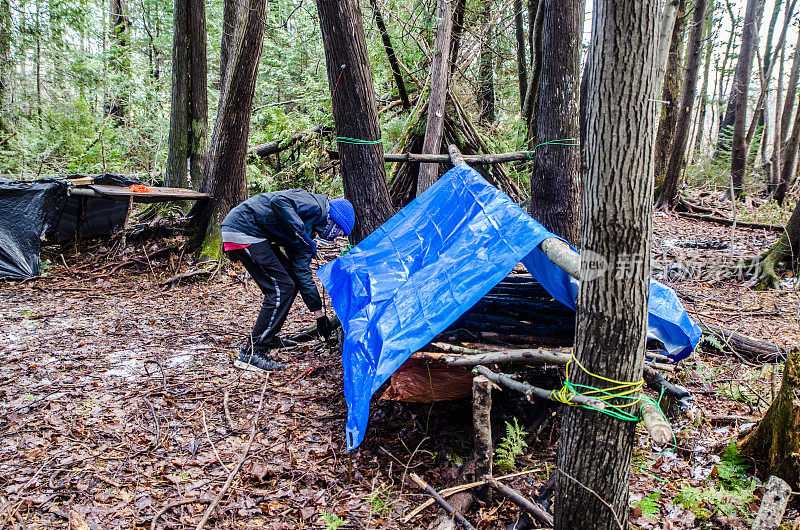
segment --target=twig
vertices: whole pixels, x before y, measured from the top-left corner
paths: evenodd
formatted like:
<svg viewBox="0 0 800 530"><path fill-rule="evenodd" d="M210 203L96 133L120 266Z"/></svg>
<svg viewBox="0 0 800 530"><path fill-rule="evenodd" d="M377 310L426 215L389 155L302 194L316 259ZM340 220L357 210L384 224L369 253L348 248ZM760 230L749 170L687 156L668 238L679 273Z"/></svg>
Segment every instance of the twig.
<svg viewBox="0 0 800 530"><path fill-rule="evenodd" d="M557 467L556 470L575 483L579 486L591 493L603 504L610 510L613 516L616 523L620 530L624 530L624 527L621 522L616 512L611 504L600 496L599 494L592 489L586 486L579 481L568 473Z"/></svg>
<svg viewBox="0 0 800 530"><path fill-rule="evenodd" d="M160 286L165 286L181 280L189 278L200 275L211 275L213 271L203 270L197 270L190 272L186 273L177 275L164 281L159 283Z"/></svg>
<svg viewBox="0 0 800 530"><path fill-rule="evenodd" d="M257 410L254 417L249 438L246 446L233 470L229 474L227 480L218 494L211 502L197 526L195 530L202 530L216 507L231 485L242 466L248 454L257 432L257 425L264 402L264 398L270 374L266 372Z"/></svg>
<svg viewBox="0 0 800 530"><path fill-rule="evenodd" d="M487 481L490 485L534 517L538 521L544 525L550 527L554 524L552 516L541 507L526 498L515 490L499 482L495 478L488 477Z"/></svg>
<svg viewBox="0 0 800 530"><path fill-rule="evenodd" d="M205 433L208 441L211 446L214 453L218 461L226 471L230 472L229 467L222 461L217 449L213 441L210 436L207 425L204 409L201 408L201 414Z"/></svg>
<svg viewBox="0 0 800 530"><path fill-rule="evenodd" d="M229 408L229 391L227 387L223 389L223 406L225 418L229 429L233 431L238 431L240 430L234 423L231 416Z"/></svg>
<svg viewBox="0 0 800 530"><path fill-rule="evenodd" d="M419 487L427 493L445 510L447 514L453 516L453 518L463 526L469 530L476 530L474 526L473 526L446 501L435 490L416 474L412 473L410 477Z"/></svg>
<svg viewBox="0 0 800 530"><path fill-rule="evenodd" d="M168 504L162 508L156 513L151 521L150 530L156 530L157 520L162 516L169 510L172 508L188 504L199 503L210 503L213 501L210 499L206 499L194 498L192 499L186 499L173 502Z"/></svg>

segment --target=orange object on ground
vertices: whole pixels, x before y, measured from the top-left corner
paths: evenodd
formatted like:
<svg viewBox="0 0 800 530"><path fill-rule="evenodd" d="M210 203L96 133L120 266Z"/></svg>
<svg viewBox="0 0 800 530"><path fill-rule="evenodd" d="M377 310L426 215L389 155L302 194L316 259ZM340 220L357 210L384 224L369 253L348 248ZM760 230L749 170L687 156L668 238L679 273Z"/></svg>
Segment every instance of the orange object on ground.
<svg viewBox="0 0 800 530"><path fill-rule="evenodd" d="M129 187L129 188L131 192L142 193L152 193L153 190L149 188L146 186L138 184L134 184Z"/></svg>
<svg viewBox="0 0 800 530"><path fill-rule="evenodd" d="M472 395L472 382L473 376L469 370L461 367L451 367L439 362L410 358L396 371L391 375L391 384L380 398L386 400L426 403L464 398Z"/></svg>

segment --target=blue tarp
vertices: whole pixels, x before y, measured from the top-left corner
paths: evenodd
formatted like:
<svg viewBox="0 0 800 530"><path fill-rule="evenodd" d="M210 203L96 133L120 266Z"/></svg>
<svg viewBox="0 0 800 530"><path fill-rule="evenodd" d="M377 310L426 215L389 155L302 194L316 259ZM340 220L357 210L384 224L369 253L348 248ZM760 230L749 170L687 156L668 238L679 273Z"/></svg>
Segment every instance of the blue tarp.
<svg viewBox="0 0 800 530"><path fill-rule="evenodd" d="M367 424L371 397L403 362L451 324L494 287L526 256L525 264L554 298L568 305L574 298L574 288L564 274L537 249L543 240L554 236L505 195L487 182L465 163L452 170L344 256L318 269L317 275L330 295L334 309L342 324L344 333L343 355L344 391L348 406L347 449L356 448L363 439ZM690 352L696 342L687 338L683 341ZM693 325L675 298L678 307L689 323Z"/></svg>

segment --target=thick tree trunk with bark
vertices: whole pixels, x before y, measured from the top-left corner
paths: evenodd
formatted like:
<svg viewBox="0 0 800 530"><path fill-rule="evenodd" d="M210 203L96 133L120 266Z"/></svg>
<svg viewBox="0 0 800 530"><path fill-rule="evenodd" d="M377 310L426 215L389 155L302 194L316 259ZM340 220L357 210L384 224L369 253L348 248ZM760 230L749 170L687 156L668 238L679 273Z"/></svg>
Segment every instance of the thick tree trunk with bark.
<svg viewBox="0 0 800 530"><path fill-rule="evenodd" d="M493 38L494 30L491 26L491 10L493 3L488 1L483 3L480 16L480 23L487 28L486 34L484 39L481 43L481 47L479 60L478 85L476 97L479 109L478 120L483 123L490 123L495 121L495 99L494 76L494 65Z"/></svg>
<svg viewBox="0 0 800 530"><path fill-rule="evenodd" d="M731 145L731 177L734 197L738 197L742 193L747 151L747 146L745 140L745 129L749 81L758 27L756 22L759 0L748 0L742 31L742 43L738 62L731 89L729 101L734 100L734 124Z"/></svg>
<svg viewBox="0 0 800 530"><path fill-rule="evenodd" d="M795 205L793 212L785 228L785 232L780 238L759 261L760 271L757 281L759 288L779 288L779 280L776 270L782 262L787 261L790 268L796 265L796 272L800 273L800 227L800 200Z"/></svg>
<svg viewBox="0 0 800 530"><path fill-rule="evenodd" d="M227 68L227 63L235 30L236 4L237 0L223 0L223 16L220 55L219 87L221 91L224 84L224 79Z"/></svg>
<svg viewBox="0 0 800 530"><path fill-rule="evenodd" d="M124 0L110 0L109 5L110 35L110 48L109 69L116 74L115 86L107 103L108 114L116 118L119 124L125 119L129 94L128 80L130 73L130 29L131 23L126 11L126 5ZM38 55L38 39L37 41L37 57ZM37 59L37 69L40 64Z"/></svg>
<svg viewBox="0 0 800 530"><path fill-rule="evenodd" d="M422 150L422 154L438 154L441 149L441 142L444 129L445 103L448 90L450 69L449 64L451 48L450 44L453 24L453 14L451 0L437 0L436 14L438 23L430 72L430 98L428 104L428 116L425 135ZM439 164L424 163L420 165L417 187L418 196L439 179Z"/></svg>
<svg viewBox="0 0 800 530"><path fill-rule="evenodd" d="M786 144L791 121L795 101L797 97L798 77L800 76L800 32L798 32L798 39L794 49L795 50L787 86L786 98L781 117L781 142ZM786 165L786 158L784 158L783 164ZM793 165L794 161L792 158L790 165Z"/></svg>
<svg viewBox="0 0 800 530"><path fill-rule="evenodd" d="M705 51L703 80L699 100L699 105L697 121L697 131L695 137L694 152L699 152L702 147L708 103L708 88L710 67L714 45L713 32L713 21L715 4L715 0L711 0L711 2L708 6L705 24Z"/></svg>
<svg viewBox="0 0 800 530"><path fill-rule="evenodd" d="M596 0L593 7L592 38L588 60L586 132L582 142L584 177L582 248L598 254L612 266L597 278L582 283L578 299L575 357L589 372L620 381L633 382L641 380L646 337L653 172L653 132L655 117L653 98L656 73L656 33L659 17L658 0ZM555 507L555 528L597 529L626 527L628 517L628 478L636 424L615 419L592 410L567 406L564 415L557 462L558 474ZM608 385L577 368L569 372L573 382L601 387ZM583 276L592 270L590 260L581 260Z"/></svg>
<svg viewBox="0 0 800 530"><path fill-rule="evenodd" d="M405 85L400 68L390 36L376 0L370 0L371 5L375 21L380 33L390 67L398 90L398 94L404 109L410 109L411 105L407 93Z"/></svg>
<svg viewBox="0 0 800 530"><path fill-rule="evenodd" d="M780 178L773 197L778 203L782 205L787 191L792 182L794 174L795 160L797 158L798 146L800 142L800 104L798 104L791 135L788 139L783 150L783 161L781 169Z"/></svg>
<svg viewBox="0 0 800 530"><path fill-rule="evenodd" d="M230 209L247 198L246 185L246 161L250 119L264 31L266 0L236 0L235 25L216 119L205 169L202 191L213 196L205 207L196 208L195 223L206 230L201 253L203 257L218 259L221 255L220 223Z"/></svg>
<svg viewBox="0 0 800 530"><path fill-rule="evenodd" d="M664 78L666 74L667 65L673 40L672 36L676 20L682 10L679 5L679 0L669 0L665 3L661 19L658 36L657 67L656 93L660 94Z"/></svg>
<svg viewBox="0 0 800 530"><path fill-rule="evenodd" d="M190 91L189 64L189 0L175 0L173 14L172 85L170 116L170 126L168 142L168 152L165 183L170 187L187 187L188 153L189 149Z"/></svg>
<svg viewBox="0 0 800 530"><path fill-rule="evenodd" d="M171 187L190 187L197 189L201 187L206 158L208 121L207 113L206 34L205 6L203 0L176 0L174 6L174 21L172 63L172 96L170 114L169 148L166 169L166 184Z"/></svg>
<svg viewBox="0 0 800 530"><path fill-rule="evenodd" d="M675 129L675 134L665 178L657 196L655 208L664 210L674 208L677 202L680 179L684 163L686 148L688 142L697 82L700 59L700 54L705 18L706 0L695 0L691 36L688 44L686 78L678 112Z"/></svg>
<svg viewBox="0 0 800 530"><path fill-rule="evenodd" d="M189 0L190 10L189 15L190 51L189 69L191 90L190 98L189 137L189 164L190 182L193 189L200 189L206 160L208 131L207 74L206 23L205 4L204 0Z"/></svg>
<svg viewBox="0 0 800 530"><path fill-rule="evenodd" d="M6 135L10 131L10 127L6 118L7 106L11 93L12 67L11 51L12 37L12 21L10 4L10 0L0 0L0 133Z"/></svg>
<svg viewBox="0 0 800 530"><path fill-rule="evenodd" d="M796 348L789 353L784 365L782 382L780 390L761 421L738 444L742 453L767 465L759 467L762 476L774 475L784 480L794 489L798 487L800 471L800 349Z"/></svg>
<svg viewBox="0 0 800 530"><path fill-rule="evenodd" d="M326 60L329 84L332 91L332 107L339 143L341 166L345 195L353 204L356 214L355 227L350 237L353 243L358 243L393 215L388 195L376 103L363 23L357 0L317 0ZM375 143L352 143L349 139ZM445 69L449 55L445 54Z"/></svg>
<svg viewBox="0 0 800 530"><path fill-rule="evenodd" d="M674 26L670 44L667 64L662 89L661 98L665 103L659 103L661 110L655 143L655 174L657 179L665 173L676 129L677 109L682 87L683 45L686 24L685 10L686 0L679 0L676 20Z"/></svg>
<svg viewBox="0 0 800 530"><path fill-rule="evenodd" d="M574 246L579 247L579 190L580 148L576 145L540 145L553 140L577 139L579 134L580 43L582 36L582 27L584 0L542 0L544 4L542 64L535 142L538 146L535 151L531 179L531 191L530 214L549 230L565 239Z"/></svg>

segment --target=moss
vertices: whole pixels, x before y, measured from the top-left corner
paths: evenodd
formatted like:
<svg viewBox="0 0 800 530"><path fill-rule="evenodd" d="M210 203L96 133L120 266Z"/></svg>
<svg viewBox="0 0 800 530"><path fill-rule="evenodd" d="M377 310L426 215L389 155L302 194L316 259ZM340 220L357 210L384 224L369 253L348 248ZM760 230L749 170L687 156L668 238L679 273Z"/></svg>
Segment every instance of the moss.
<svg viewBox="0 0 800 530"><path fill-rule="evenodd" d="M208 261L218 261L223 258L222 245L222 240L220 223L211 221L207 229L201 248L199 257L201 262Z"/></svg>

